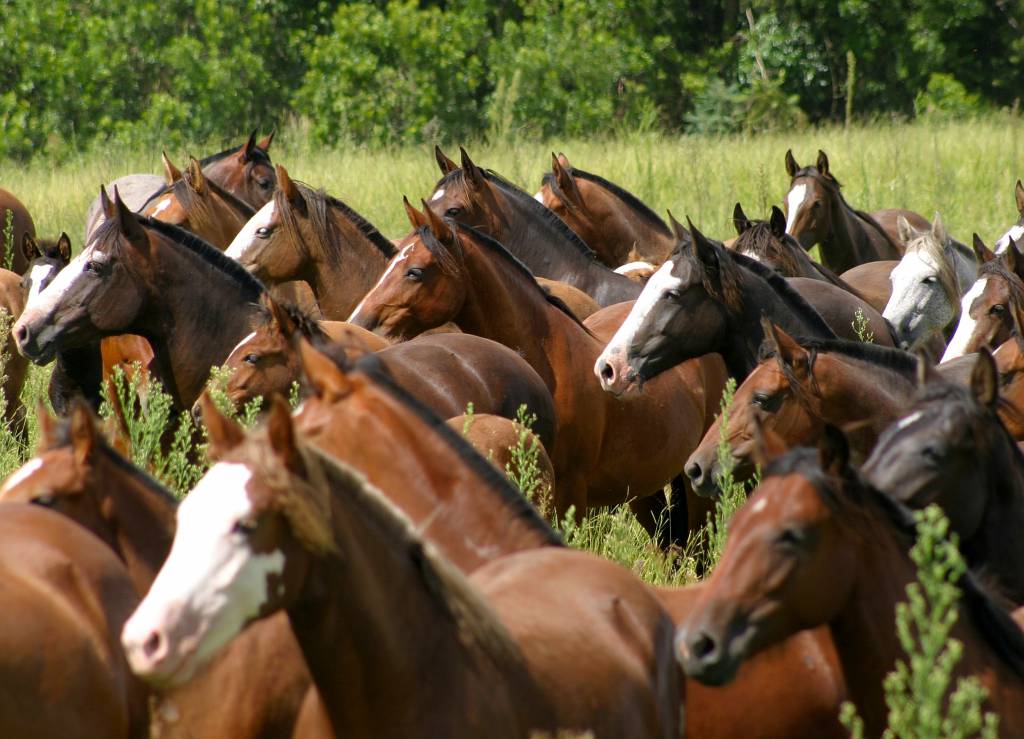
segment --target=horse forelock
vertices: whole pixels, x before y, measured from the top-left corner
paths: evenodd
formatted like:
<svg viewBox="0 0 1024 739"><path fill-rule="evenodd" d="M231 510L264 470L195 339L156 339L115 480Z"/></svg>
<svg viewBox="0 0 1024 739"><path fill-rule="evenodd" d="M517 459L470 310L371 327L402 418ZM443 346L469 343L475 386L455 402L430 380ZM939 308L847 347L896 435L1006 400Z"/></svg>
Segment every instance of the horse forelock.
<svg viewBox="0 0 1024 739"><path fill-rule="evenodd" d="M740 270L731 258L731 253L718 242L708 240L717 256L718 269L715 278L710 274L701 259L697 256L696 247L692 240L680 240L669 258L680 266L686 265L695 281L699 281L708 295L724 304L731 314L739 314L743 311L744 300Z"/></svg>
<svg viewBox="0 0 1024 739"><path fill-rule="evenodd" d="M753 221L751 227L738 236L733 246L733 250L747 254L753 254L777 262L783 272L790 276L801 276L801 266L793 252L777 239L771 229L771 225L766 221ZM787 233L786 237L792 239Z"/></svg>
<svg viewBox="0 0 1024 739"><path fill-rule="evenodd" d="M959 310L960 300L959 282L953 262L944 244L940 243L929 230L918 234L907 244L905 254L917 254L926 256L935 266L939 283L948 300Z"/></svg>

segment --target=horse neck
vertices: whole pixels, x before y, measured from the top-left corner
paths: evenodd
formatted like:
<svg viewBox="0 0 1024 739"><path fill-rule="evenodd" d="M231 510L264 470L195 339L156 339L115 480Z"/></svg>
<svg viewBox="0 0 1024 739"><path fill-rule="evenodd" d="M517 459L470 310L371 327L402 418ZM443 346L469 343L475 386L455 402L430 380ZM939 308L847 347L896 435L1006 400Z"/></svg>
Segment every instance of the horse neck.
<svg viewBox="0 0 1024 739"><path fill-rule="evenodd" d="M854 212L837 191L832 197L831 214L832 231L830 235L821 245L822 258L835 273L839 274L853 267L867 262L885 258L889 255L880 255L874 248L867 228L874 228L867 224Z"/></svg>
<svg viewBox="0 0 1024 739"><path fill-rule="evenodd" d="M999 429L991 429L999 432L993 447L993 452L977 462L986 472L986 507L976 532L972 536L963 538L962 548L971 562L988 563L991 570L999 575L1000 585L1006 588L1009 596L1015 603L1024 602L1024 573L1021 569L1024 553L1021 548L1019 533L1024 527L1024 460L1011 445L1015 446L1013 440Z"/></svg>
<svg viewBox="0 0 1024 739"><path fill-rule="evenodd" d="M329 218L333 218L337 232L334 237L342 242L334 245L340 258L333 254L313 253L308 273L299 277L308 281L326 319L345 320L369 290L373 288L385 270L389 261L372 241L368 238L337 209L331 208Z"/></svg>
<svg viewBox="0 0 1024 739"><path fill-rule="evenodd" d="M149 286L149 296L142 315L123 331L142 335L151 342L161 381L179 409L190 408L201 392L211 367L222 364L233 347L248 333L259 311L250 292L232 277L207 264L198 256L184 253L183 248L166 247L154 250L156 264L153 273L160 275L160 284Z"/></svg>
<svg viewBox="0 0 1024 739"><path fill-rule="evenodd" d="M137 592L143 595L147 592L170 550L175 530L175 505L166 492L156 489L154 482L140 474L130 474L123 465L112 459L113 451L105 448L97 459L102 460L94 472L95 484L93 488L99 504L101 515L108 524L112 547L125 564Z"/></svg>
<svg viewBox="0 0 1024 739"><path fill-rule="evenodd" d="M407 544L359 510L348 494L332 495L332 525L342 556L315 559L299 601L288 610L291 623L337 736L396 737L414 736L473 736L488 732L474 722L510 720L491 711L515 677L515 660L508 664L510 676L506 678L505 665L459 627L429 579L439 575L407 549ZM509 638L495 615L480 602L467 600L458 616L488 623L498 640ZM510 642L504 645L508 654L517 654Z"/></svg>
<svg viewBox="0 0 1024 739"><path fill-rule="evenodd" d="M499 256L486 254L485 247L472 246L465 249L466 274L464 278L466 297L461 310L453 319L463 330L498 342L520 353L539 374L553 394L559 381L560 366L568 366L567 357L581 358L582 364L591 368L602 348L597 340L565 313L547 301L540 288L529 278L510 265L501 264Z"/></svg>
<svg viewBox="0 0 1024 739"><path fill-rule="evenodd" d="M359 470L426 533L448 560L467 573L498 557L516 551L550 545L548 534L511 509L511 502L503 499L499 492L470 467L460 453L421 418L386 391L368 385L334 405L322 405L320 400L305 403L296 420L312 445Z"/></svg>
<svg viewBox="0 0 1024 739"><path fill-rule="evenodd" d="M99 341L79 348L58 351L55 358L55 366L50 380L49 397L54 410L59 415L68 415L72 398L80 396L86 400L94 411L98 411L101 402L102 368L102 359Z"/></svg>

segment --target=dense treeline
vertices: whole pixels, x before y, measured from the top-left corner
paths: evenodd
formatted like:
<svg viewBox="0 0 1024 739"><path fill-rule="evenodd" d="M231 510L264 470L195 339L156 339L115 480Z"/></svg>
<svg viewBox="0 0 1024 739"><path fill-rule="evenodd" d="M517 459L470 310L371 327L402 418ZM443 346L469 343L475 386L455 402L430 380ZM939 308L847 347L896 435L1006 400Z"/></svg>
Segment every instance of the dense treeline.
<svg viewBox="0 0 1024 739"><path fill-rule="evenodd" d="M586 135L620 127L707 131L752 130L882 113L960 115L995 107L1014 107L1024 85L1024 4L1011 0L755 0L750 7L732 0L482 0L362 2L263 0L53 0L0 0L0 157L56 153L99 136L172 144L175 131L192 139L236 133L248 126L268 127L291 117L307 119L320 141L387 142L455 139L483 135Z"/></svg>

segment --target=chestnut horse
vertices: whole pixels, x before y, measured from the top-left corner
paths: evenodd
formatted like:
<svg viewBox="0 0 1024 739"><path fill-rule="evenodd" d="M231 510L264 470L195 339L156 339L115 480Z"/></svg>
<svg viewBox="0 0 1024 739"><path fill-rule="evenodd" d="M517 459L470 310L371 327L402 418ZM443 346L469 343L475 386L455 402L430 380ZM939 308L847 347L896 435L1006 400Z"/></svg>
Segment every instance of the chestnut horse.
<svg viewBox="0 0 1024 739"><path fill-rule="evenodd" d="M744 660L794 633L799 628L827 624L832 632L849 693L865 723L866 736L880 736L887 723L882 685L897 659L905 659L893 622L897 603L906 600L905 586L916 579L916 567L906 552L916 532L909 510L864 482L850 466L843 436L829 426L819 451L798 449L774 461L747 503L733 517L725 551L690 618L679 630L676 644L686 674L708 684L728 683ZM953 635L964 647L955 669L956 676L977 675L988 692L987 708L998 712L1001 735L1017 736L1024 731L1024 634L1005 609L983 590L976 578L968 572L958 582L963 595Z"/></svg>
<svg viewBox="0 0 1024 739"><path fill-rule="evenodd" d="M816 165L801 168L794 159L792 151L788 149L785 159L787 173L791 179L790 188L786 198L787 212L786 232L793 236L806 250L819 243L822 263L838 275L860 264L880 260L899 259L903 252L903 245L896 230L895 217L902 214L917 227L923 229L931 226L921 215L903 210L882 211L869 215L848 205L840 190L841 184L830 171L828 157L819 149ZM892 223L889 229L882 225L881 220Z"/></svg>
<svg viewBox="0 0 1024 739"><path fill-rule="evenodd" d="M3 428L14 433L21 441L26 441L25 408L21 399L21 393L28 371L28 360L18 352L13 332L13 326L23 311L25 302L25 292L23 288L23 278L14 272L0 268L0 312L6 313L7 327L6 335L2 337L2 362L4 410L2 420ZM31 239L30 235L26 234L25 239Z"/></svg>
<svg viewBox="0 0 1024 739"><path fill-rule="evenodd" d="M442 167L443 176L435 186L428 207L439 218L449 218L478 230L502 244L537 276L570 284L588 294L603 306L634 299L640 294L641 286L602 264L593 250L559 217L528 194L490 170L483 170L472 162L465 150L461 150L462 160L460 168Z"/></svg>
<svg viewBox="0 0 1024 739"><path fill-rule="evenodd" d="M141 212L158 220L182 227L221 250L225 249L256 212L253 208L221 187L203 173L198 161L192 158L183 175L165 158L169 181L167 191L151 201Z"/></svg>
<svg viewBox="0 0 1024 739"><path fill-rule="evenodd" d="M1009 246L1011 241L1019 243L1024 239L1024 185L1019 178L1015 186L1015 196L1016 206L1020 217L1016 224L1010 227L995 243L995 250L997 254L1004 253Z"/></svg>
<svg viewBox="0 0 1024 739"><path fill-rule="evenodd" d="M9 254L11 261L11 270L19 274L23 274L28 264L24 258L20 247L26 235L34 237L36 233L33 220L26 207L11 193L0 187L0 265L4 264ZM10 217L12 228L12 243L6 243L6 224Z"/></svg>
<svg viewBox="0 0 1024 739"><path fill-rule="evenodd" d="M1024 456L1000 419L1000 411L1014 415L1019 426L1022 418L1020 410L1001 408L997 367L990 354L984 348L976 359L969 388L940 381L926 384L920 397L884 432L862 470L866 480L909 506L918 509L937 502L947 514L969 564L993 574L1016 604L1024 603L1024 549L1019 534L1024 522Z"/></svg>
<svg viewBox="0 0 1024 739"><path fill-rule="evenodd" d="M406 204L416 231L390 266L383 280L364 299L351 321L391 338L400 338L452 320L465 331L492 339L520 352L546 382L555 400L558 424L553 447L549 447L556 473L555 508L560 518L574 505L576 516L583 516L590 506L610 505L633 499L639 507L655 503L642 500L657 493L681 471L681 461L693 449L707 424L705 396L718 397L722 385L707 387L692 382L699 372L673 373L628 403L604 393L589 371L602 343L559 304L542 291L527 268L501 245L477 230L447 219L442 222L428 209L422 214Z"/></svg>
<svg viewBox="0 0 1024 739"><path fill-rule="evenodd" d="M659 265L664 261L675 247L676 239L668 225L651 209L630 192L600 176L572 167L564 154L552 155L552 171L543 176L541 190L533 197L558 215L594 251L604 264L614 269L633 261L643 261Z"/></svg>
<svg viewBox="0 0 1024 739"><path fill-rule="evenodd" d="M223 446L220 458L180 507L174 547L152 588L125 627L122 640L135 673L158 685L184 681L250 621L286 609L336 736L412 737L459 736L528 737L533 731L591 731L597 736L677 737L680 731L678 670L672 661L672 624L651 591L628 570L601 558L575 550L549 547L507 555L465 576L425 541L411 520L355 470L315 449L295 430L286 405L275 402L266 429ZM410 638L413 633L430 634L429 640ZM198 561L192 552L208 552Z"/></svg>
<svg viewBox="0 0 1024 739"><path fill-rule="evenodd" d="M277 166L278 185L271 201L258 211L231 243L226 253L271 287L287 281L302 280L310 285L325 318L344 321L363 296L376 282L395 253L394 245L370 223L343 202L292 180L283 166Z"/></svg>
<svg viewBox="0 0 1024 739"><path fill-rule="evenodd" d="M1001 419L1013 438L1019 441L1024 440L1024 351L1023 340L1019 332L1002 344L993 354L1000 377L1000 394L1006 404L1017 412L1000 414Z"/></svg>
<svg viewBox="0 0 1024 739"><path fill-rule="evenodd" d="M114 216L99 227L90 242L27 307L13 330L21 352L36 363L47 363L57 351L87 345L105 336L133 333L144 337L153 348L156 373L178 409L189 409L204 386L211 366L220 364L236 344L249 332L258 312L257 302L264 289L260 283L215 248L177 227L131 213L115 194Z"/></svg>

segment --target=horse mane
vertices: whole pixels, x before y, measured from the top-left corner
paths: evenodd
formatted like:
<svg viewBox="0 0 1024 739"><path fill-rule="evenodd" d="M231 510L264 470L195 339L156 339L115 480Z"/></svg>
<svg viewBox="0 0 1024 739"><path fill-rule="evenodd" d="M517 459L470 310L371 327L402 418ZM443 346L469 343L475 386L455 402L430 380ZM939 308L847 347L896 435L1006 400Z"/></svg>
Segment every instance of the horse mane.
<svg viewBox="0 0 1024 739"><path fill-rule="evenodd" d="M481 170L486 179L512 198L525 210L535 216L538 220L551 228L576 250L581 255L592 261L599 262L597 254L559 216L514 184L492 170ZM464 169L458 168L448 173L438 182L437 187L448 187L452 185L466 189Z"/></svg>
<svg viewBox="0 0 1024 739"><path fill-rule="evenodd" d="M797 343L811 354L810 364L813 369L814 360L818 353L835 354L863 362L907 376L914 376L917 369L917 360L912 354L894 347L887 347L869 343L842 339L804 338L793 337ZM771 347L771 342L766 339L761 346L758 357L759 363L775 357L775 352Z"/></svg>
<svg viewBox="0 0 1024 739"><path fill-rule="evenodd" d="M632 193L621 186L598 175L573 167L569 167L565 170L571 176L589 181L609 191L634 210L645 220L650 224L667 235L672 236L672 232L666 223L645 203ZM558 184L557 179L551 171L543 175L542 184L549 186L554 193L564 202L569 202Z"/></svg>
<svg viewBox="0 0 1024 739"><path fill-rule="evenodd" d="M342 257L340 240L337 236L337 226L329 215L332 208L340 211L347 221L356 227L357 231L373 244L385 259L390 260L396 253L394 246L376 227L344 202L327 194L324 190L312 188L302 183L295 182L299 193L304 201L314 236L322 252L335 260L340 261ZM305 244L292 205L281 188L276 188L273 198L277 211L281 214L282 222L288 230L291 237L299 244Z"/></svg>
<svg viewBox="0 0 1024 739"><path fill-rule="evenodd" d="M958 278L950 256L946 253L945 245L938 242L930 230L919 234L906 244L905 256L912 253L927 255L937 266L939 283L948 299L959 312L960 296L958 285Z"/></svg>
<svg viewBox="0 0 1024 739"><path fill-rule="evenodd" d="M832 173L823 174L813 164L799 169L792 177L790 182L801 177L810 177L818 180L837 196L841 204L872 227L899 253L899 247L885 230L871 214L853 207L846 201L842 191L842 185Z"/></svg>
<svg viewBox="0 0 1024 739"><path fill-rule="evenodd" d="M984 277L998 277L1005 281L1010 297L1011 307L1014 312L1020 314L1024 309L1024 282L1012 271L1006 265L1003 259L997 258L980 265L977 274L978 281Z"/></svg>
<svg viewBox="0 0 1024 739"><path fill-rule="evenodd" d="M778 261L785 272L790 276L800 276L800 267L797 257L784 245L779 243L772 231L769 221L760 220L751 222L752 226L738 236L732 248L736 252L749 252Z"/></svg>
<svg viewBox="0 0 1024 739"><path fill-rule="evenodd" d="M255 301L266 291L265 286L235 260L228 257L218 249L183 228L139 214L132 214L142 227L156 231L168 239L171 243L196 257L213 269L231 279ZM117 218L109 218L97 227L91 239L90 244L113 250L120 250L120 228Z"/></svg>
<svg viewBox="0 0 1024 739"><path fill-rule="evenodd" d="M302 336L318 347L324 342L329 342L330 338L321 326L319 321L298 306L288 301L277 300L277 304L288 316ZM264 324L270 324L275 320L270 310L261 302L257 306L257 315Z"/></svg>
<svg viewBox="0 0 1024 739"><path fill-rule="evenodd" d="M214 220L214 214L208 200L202 197L193 186L187 173L166 188L161 194L172 193L188 214L190 222L196 229L200 226L212 224ZM212 192L226 202L246 220L250 219L256 212L254 208L227 191L213 181L207 178L206 184Z"/></svg>
<svg viewBox="0 0 1024 739"><path fill-rule="evenodd" d="M837 520L851 522L864 516L849 515L855 508L861 515L866 504L880 511L904 545L909 548L916 539L917 533L916 523L910 509L889 495L866 482L855 470L847 469L842 480L837 481L826 476L820 465L818 452L814 449L798 448L772 461L765 472L765 477L780 476L796 473L806 478L822 500L836 515ZM1024 679L1024 632L1012 618L1005 604L985 586L980 576L969 568L960 578L957 584L962 594L962 604L973 621L978 634L1019 679Z"/></svg>
<svg viewBox="0 0 1024 739"><path fill-rule="evenodd" d="M456 453L459 457L511 510L514 516L524 521L532 528L541 533L548 545L559 546L563 544L561 538L537 510L509 480L503 473L481 455L459 434L417 398L402 387L388 374L379 358L372 354L364 355L353 364L345 358L340 361L336 353L328 355L344 367L359 371L401 404L407 408L420 420L440 436Z"/></svg>
<svg viewBox="0 0 1024 739"><path fill-rule="evenodd" d="M207 165L215 163L224 159L231 155L236 154L242 150L245 144L242 144L205 157L200 160L200 166L205 168ZM251 149L252 159L268 165L272 163L268 152L257 145Z"/></svg>

